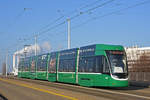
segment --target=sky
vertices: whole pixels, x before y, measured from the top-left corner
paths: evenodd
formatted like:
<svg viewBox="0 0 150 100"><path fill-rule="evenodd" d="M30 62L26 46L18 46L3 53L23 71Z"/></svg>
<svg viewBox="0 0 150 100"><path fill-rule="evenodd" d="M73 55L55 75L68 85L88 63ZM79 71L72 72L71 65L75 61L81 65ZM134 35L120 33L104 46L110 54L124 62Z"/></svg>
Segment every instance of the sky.
<svg viewBox="0 0 150 100"><path fill-rule="evenodd" d="M67 19L71 17L71 48L73 48L93 44L105 44L122 45L126 47L137 45L141 47L150 46L150 13L149 14L150 8L150 0L0 0L0 48L0 65L5 59L6 52L8 51L9 57L10 67L12 60L12 54L18 49L22 49L26 45L34 45L34 35L39 33L37 40L39 45L42 45L49 44L51 48L50 50L53 51L64 49L67 49Z"/></svg>

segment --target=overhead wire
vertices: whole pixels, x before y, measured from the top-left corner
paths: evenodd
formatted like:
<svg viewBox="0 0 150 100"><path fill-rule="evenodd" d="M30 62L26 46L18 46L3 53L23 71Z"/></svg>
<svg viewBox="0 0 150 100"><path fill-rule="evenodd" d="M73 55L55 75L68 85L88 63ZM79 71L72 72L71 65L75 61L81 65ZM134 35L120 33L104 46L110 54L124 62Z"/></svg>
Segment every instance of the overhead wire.
<svg viewBox="0 0 150 100"><path fill-rule="evenodd" d="M66 16L74 13L78 13L80 9L81 10L82 10L89 7L94 5L98 3L99 2L104 1L102 0L97 0L89 4L84 5L78 8L77 8L74 10L68 13Z"/></svg>
<svg viewBox="0 0 150 100"><path fill-rule="evenodd" d="M116 0L110 0L108 1L107 1L101 4L94 7L90 8L89 9L82 12L80 12L74 16L70 17L70 20L72 20L78 17L91 11L97 9L106 5Z"/></svg>
<svg viewBox="0 0 150 100"><path fill-rule="evenodd" d="M52 22L44 26L44 27L41 28L39 31L39 32L36 33L43 33L43 32L47 32L47 30L49 30L49 29L47 29L46 31L40 32L40 31L42 31L43 29L48 28L49 26L52 26L52 24L54 24L60 20L65 17L64 17L69 15L69 13L68 14L61 14L62 15ZM79 8L80 10L88 7L93 5L103 0L97 0L80 8ZM63 21L63 22L55 26L54 27L60 26L59 25L62 25L62 23L65 23L66 21ZM70 14L77 12L76 10L75 10ZM52 27L53 28L53 27ZM51 28L50 29L51 29Z"/></svg>
<svg viewBox="0 0 150 100"><path fill-rule="evenodd" d="M104 6L116 0L110 0L108 1L103 3L97 6L91 8L81 13L81 12L78 14L69 18L71 20L75 19L76 17L80 17L79 16L84 14L88 12L96 9ZM52 27L51 27L48 29L37 34L38 36L47 32L53 29L58 27L59 26L64 24L68 21L66 20L62 22Z"/></svg>
<svg viewBox="0 0 150 100"><path fill-rule="evenodd" d="M94 20L105 17L115 14L119 12L133 8L139 6L150 2L150 0L146 0L146 1L134 4L134 5L129 6L125 8L123 8L119 10L114 11L109 13L107 13L103 15L89 19L86 21L76 26L72 27L72 30L81 26L88 23L89 22L93 20ZM58 34L65 32L64 30L63 32L55 33Z"/></svg>
<svg viewBox="0 0 150 100"><path fill-rule="evenodd" d="M23 42L33 39L33 37L34 37L36 36L34 35L39 36L53 29L57 28L57 27L62 25L66 23L68 21L66 20L60 23L45 30L36 34L34 34L30 37L25 39L24 40ZM115 0L110 0L108 1L103 3L97 6L91 8L87 10L82 13L80 12L79 14L84 15L82 14L88 13L88 12L96 9L104 6L107 4L112 2L113 1ZM71 20L76 19L74 18L81 16L79 15L78 14L74 16L70 18ZM98 2L97 0L96 2L92 2L94 3L87 5L89 6L83 7L85 8L93 5L97 2ZM57 19L52 23L55 23L61 19L63 17L61 17ZM44 26L47 27L51 24ZM100 0L100 1L101 1L102 0ZM12 45L12 47L13 47L13 46Z"/></svg>
<svg viewBox="0 0 150 100"><path fill-rule="evenodd" d="M87 10L82 13L81 12L78 14L70 18L72 20L75 18L80 16L80 14L83 14L88 13L88 12L96 9L104 6L107 4L111 3L112 2L116 0L110 0L101 4L91 8ZM37 34L38 36L43 34L55 28L57 28L57 27L62 25L66 23L67 21L66 19L65 21L50 28ZM100 1L101 1L103 0L98 0L96 1L91 4L85 6L84 8L91 6L94 4L95 4Z"/></svg>
<svg viewBox="0 0 150 100"><path fill-rule="evenodd" d="M115 0L110 0L107 2L105 2L99 5L89 9L81 13L80 11L80 13L76 15L71 17L72 18L68 18L71 20L81 15L82 14L86 13L90 11L94 10L107 4L114 1ZM66 20L62 22L52 27L51 27L48 29L37 34L39 35L47 32L61 25L66 24L64 23L68 21ZM102 0L98 0L94 2L95 3L90 4L83 8L85 8L91 6L99 1L100 1ZM63 16L59 18L65 17Z"/></svg>
<svg viewBox="0 0 150 100"><path fill-rule="evenodd" d="M64 16L63 15L59 17L50 23L49 23L41 28L39 31L41 31L46 28L47 28L53 24L54 24L63 18Z"/></svg>
<svg viewBox="0 0 150 100"><path fill-rule="evenodd" d="M99 2L104 1L102 0L97 0L93 2L82 7L79 9L81 10L94 5L98 3Z"/></svg>
<svg viewBox="0 0 150 100"><path fill-rule="evenodd" d="M116 0L109 0L109 1L105 2L97 6L93 7L81 13L81 12L78 14L77 15L73 16L70 19L73 20L74 18L79 17L81 15L85 14L86 13L90 11L97 9L98 8L105 6L106 4L110 3ZM49 28L45 30L36 34L37 36L39 36L53 29L57 28L58 26L60 26L64 24L67 22L67 20L64 21L52 27ZM28 39L25 39L25 42L26 40L31 40L33 37L32 36L29 38ZM87 7L91 6L97 2L90 4ZM58 20L54 21L54 23L57 22L59 19L61 19L61 17L60 18L58 18ZM47 28L49 25L46 25ZM35 36L35 34L33 36ZM98 1L97 1L98 2ZM86 7L85 7L86 8Z"/></svg>
<svg viewBox="0 0 150 100"><path fill-rule="evenodd" d="M136 7L142 5L149 3L150 3L150 0L146 0L146 1L134 4L134 5L129 6L125 8L120 9L109 13L107 13L103 15L92 18L91 18L80 24L76 26L72 27L72 29L74 29L80 27L85 24L89 23L91 21L95 20L109 16L117 13L123 11Z"/></svg>

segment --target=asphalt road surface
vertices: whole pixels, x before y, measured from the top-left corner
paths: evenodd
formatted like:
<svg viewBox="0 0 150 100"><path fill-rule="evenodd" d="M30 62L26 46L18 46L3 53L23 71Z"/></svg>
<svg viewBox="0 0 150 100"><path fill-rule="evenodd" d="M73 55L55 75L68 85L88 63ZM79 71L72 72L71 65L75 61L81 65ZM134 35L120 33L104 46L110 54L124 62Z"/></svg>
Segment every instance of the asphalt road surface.
<svg viewBox="0 0 150 100"><path fill-rule="evenodd" d="M36 83L23 81L11 79L4 78L0 78L0 95L6 97L5 100L44 100L150 100L150 88L140 88L136 87L120 88L93 88L81 87L81 90L83 91L79 91L71 89L60 88L47 86L48 85L41 85ZM66 86L65 84L64 87ZM1 100L1 97L0 99Z"/></svg>

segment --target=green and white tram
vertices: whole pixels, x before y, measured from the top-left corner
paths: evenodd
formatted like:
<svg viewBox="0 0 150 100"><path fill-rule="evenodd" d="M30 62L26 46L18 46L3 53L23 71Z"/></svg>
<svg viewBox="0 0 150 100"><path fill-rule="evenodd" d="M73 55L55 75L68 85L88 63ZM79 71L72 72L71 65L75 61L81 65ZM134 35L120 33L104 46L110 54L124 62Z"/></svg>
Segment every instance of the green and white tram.
<svg viewBox="0 0 150 100"><path fill-rule="evenodd" d="M128 85L128 69L125 51L123 47L124 46L116 45L94 44L96 45L91 45L78 48L71 49L54 52L37 56L24 58L20 59L19 66L18 65L19 69L18 75L19 77L35 79L47 80L53 82L60 82L67 83L78 84L82 86L92 86L113 87L127 87Z"/></svg>

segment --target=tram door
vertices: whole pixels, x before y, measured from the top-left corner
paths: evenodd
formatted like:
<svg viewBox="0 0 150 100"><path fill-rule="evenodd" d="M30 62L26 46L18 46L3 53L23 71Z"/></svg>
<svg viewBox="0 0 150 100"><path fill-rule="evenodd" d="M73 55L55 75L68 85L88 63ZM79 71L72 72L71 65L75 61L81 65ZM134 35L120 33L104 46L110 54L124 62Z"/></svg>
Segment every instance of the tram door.
<svg viewBox="0 0 150 100"><path fill-rule="evenodd" d="M48 81L54 82L55 80L56 82L56 76L57 78L56 73L57 73L56 70L57 66L56 68L58 62L57 61L57 53L56 52L52 52L49 57L49 61L47 62L49 62L48 67L48 71L47 75Z"/></svg>
<svg viewBox="0 0 150 100"><path fill-rule="evenodd" d="M103 78L103 84L104 86L108 86L109 84L110 72L108 62L106 58L106 57L103 56L102 63L103 61L103 75L102 80Z"/></svg>
<svg viewBox="0 0 150 100"><path fill-rule="evenodd" d="M31 79L35 79L36 77L36 56L32 57L32 58L30 70L30 77Z"/></svg>
<svg viewBox="0 0 150 100"><path fill-rule="evenodd" d="M104 86L108 86L109 84L110 73L108 64L107 60L105 56L100 56L100 57L99 61L95 61L99 63L98 66L99 64L100 70L99 68L101 75L100 73L97 85Z"/></svg>

